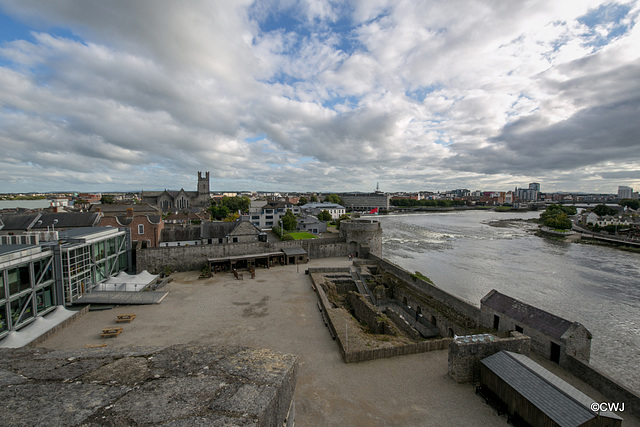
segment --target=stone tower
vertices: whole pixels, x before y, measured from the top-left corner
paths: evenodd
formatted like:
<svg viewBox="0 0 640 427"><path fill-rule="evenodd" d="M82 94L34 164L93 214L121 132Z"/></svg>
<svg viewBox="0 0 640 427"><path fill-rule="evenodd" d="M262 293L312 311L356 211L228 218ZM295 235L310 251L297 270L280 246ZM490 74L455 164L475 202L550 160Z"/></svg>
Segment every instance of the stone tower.
<svg viewBox="0 0 640 427"><path fill-rule="evenodd" d="M198 189L197 187L198 196L202 196L206 195L208 197L210 193L210 175L209 171L205 172L204 176L199 170L198 172Z"/></svg>
<svg viewBox="0 0 640 427"><path fill-rule="evenodd" d="M340 226L340 236L346 240L348 253L357 255L364 258L370 253L380 257L382 256L382 230L381 225L378 221L371 219L354 219L350 220L341 221Z"/></svg>

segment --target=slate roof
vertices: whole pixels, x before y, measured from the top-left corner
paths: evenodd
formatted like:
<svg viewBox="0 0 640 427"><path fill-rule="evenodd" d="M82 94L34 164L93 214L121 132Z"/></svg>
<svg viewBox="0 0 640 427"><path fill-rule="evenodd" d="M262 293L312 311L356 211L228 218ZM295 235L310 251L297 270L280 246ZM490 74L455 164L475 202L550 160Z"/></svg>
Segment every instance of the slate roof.
<svg viewBox="0 0 640 427"><path fill-rule="evenodd" d="M203 227L202 236L203 239L214 238L224 238L228 236L241 222L236 221L234 222L215 222L205 223Z"/></svg>
<svg viewBox="0 0 640 427"><path fill-rule="evenodd" d="M90 208L90 212L95 212L99 209L103 214L115 216L119 214L125 214L129 208L132 208L134 213L141 214L160 214L161 210L146 203L142 203L140 204L92 204Z"/></svg>
<svg viewBox="0 0 640 427"><path fill-rule="evenodd" d="M555 338L560 339L562 336L573 323L567 320L530 305L524 303L501 293L493 289L489 294L482 299L482 305L493 309L523 324L531 327L545 334Z"/></svg>
<svg viewBox="0 0 640 427"><path fill-rule="evenodd" d="M502 351L482 360L481 363L537 408L561 426L579 426L599 415L590 409L590 405L594 400L550 372L527 357L519 354L506 351ZM620 420L618 416L610 412L601 412L600 416Z"/></svg>
<svg viewBox="0 0 640 427"><path fill-rule="evenodd" d="M46 229L47 227L51 227L55 225L56 228L67 228L94 227L99 223L100 213L80 212L78 213L43 213L33 226L32 229ZM53 222L57 220L55 224Z"/></svg>
<svg viewBox="0 0 640 427"><path fill-rule="evenodd" d="M8 215L2 216L1 220L4 224L3 230L8 231L15 230L19 230L24 231L30 229L31 227L36 221L39 218L40 214L27 214L25 215Z"/></svg>

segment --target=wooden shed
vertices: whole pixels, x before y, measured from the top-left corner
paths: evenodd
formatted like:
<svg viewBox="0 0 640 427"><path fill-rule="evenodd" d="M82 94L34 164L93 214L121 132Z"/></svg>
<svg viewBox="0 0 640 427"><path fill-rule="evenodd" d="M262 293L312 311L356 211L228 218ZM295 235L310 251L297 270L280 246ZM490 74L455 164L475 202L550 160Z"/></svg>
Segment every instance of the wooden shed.
<svg viewBox="0 0 640 427"><path fill-rule="evenodd" d="M507 414L516 424L536 426L561 426L616 427L622 425L622 418L611 412L593 412L589 406L595 401L527 357L516 353L502 351L481 360L481 385L483 392L500 402L506 409Z"/></svg>

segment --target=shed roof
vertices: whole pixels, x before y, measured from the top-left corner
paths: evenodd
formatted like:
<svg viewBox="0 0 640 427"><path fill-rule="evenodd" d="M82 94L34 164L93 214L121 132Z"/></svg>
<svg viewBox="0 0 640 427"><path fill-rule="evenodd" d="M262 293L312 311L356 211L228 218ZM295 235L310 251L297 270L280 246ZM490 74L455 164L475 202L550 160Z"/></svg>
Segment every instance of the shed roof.
<svg viewBox="0 0 640 427"><path fill-rule="evenodd" d="M480 361L482 364L550 418L561 426L579 426L599 415L590 409L590 405L594 400L550 372L527 357L523 355L506 351L501 351ZM616 414L609 412L601 412L599 416L621 420Z"/></svg>
<svg viewBox="0 0 640 427"><path fill-rule="evenodd" d="M308 253L301 247L297 246L292 246L294 247L286 247L281 249L285 254L286 256L305 255Z"/></svg>
<svg viewBox="0 0 640 427"><path fill-rule="evenodd" d="M517 321L534 328L554 338L560 339L563 335L573 323L567 320L525 303L503 294L495 290L493 290L482 299L481 305L489 307L512 318Z"/></svg>

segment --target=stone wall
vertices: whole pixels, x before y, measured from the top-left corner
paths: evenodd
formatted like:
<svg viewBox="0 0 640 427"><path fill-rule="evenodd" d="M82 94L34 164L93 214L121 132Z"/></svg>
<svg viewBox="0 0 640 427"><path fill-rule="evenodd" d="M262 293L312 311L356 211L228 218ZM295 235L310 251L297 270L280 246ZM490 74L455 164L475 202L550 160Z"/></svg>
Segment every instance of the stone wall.
<svg viewBox="0 0 640 427"><path fill-rule="evenodd" d="M478 320L480 316L479 308L444 291L433 284L412 275L400 267L386 260L372 255L368 258L378 262L382 270L394 276L398 280L394 295L395 299L403 303L406 297L407 304L417 310L429 321L439 328L441 336L464 335L474 332L479 328Z"/></svg>
<svg viewBox="0 0 640 427"><path fill-rule="evenodd" d="M207 262L208 258L216 258L273 252L277 252L286 247L301 247L307 251L310 259L345 256L347 255L345 242L338 239L309 239L309 240L277 242L273 243L263 242L218 244L212 245L202 245L171 247L149 248L137 251L136 267L137 273L146 270L153 274L159 274L165 266L170 266L175 271L185 271L200 270Z"/></svg>
<svg viewBox="0 0 640 427"><path fill-rule="evenodd" d="M517 332L513 332L511 338L501 338L495 337L493 341L464 342L460 340L452 340L449 347L448 364L448 372L451 377L459 383L466 383L474 381L474 373L476 373L475 379L479 379L480 365L480 360L492 355L503 350L514 352L529 356L531 340L528 336L523 335Z"/></svg>
<svg viewBox="0 0 640 427"><path fill-rule="evenodd" d="M640 416L640 396L618 383L607 375L599 371L589 364L579 360L571 355L566 355L566 362L563 367L565 369L573 375L591 386L607 397L610 403L625 403L625 411L628 410L636 416Z"/></svg>
<svg viewBox="0 0 640 427"><path fill-rule="evenodd" d="M41 348L0 349L0 359L2 363L2 379L0 387L3 409L0 413L0 425L8 426L29 425L93 426L98 425L124 426L135 425L218 425L293 426L295 413L294 397L297 374L298 356L276 353L269 350L227 347L176 345L168 347L140 347L80 349L53 351Z"/></svg>
<svg viewBox="0 0 640 427"><path fill-rule="evenodd" d="M451 339L447 338L435 340L429 340L411 344L399 345L396 346L363 350L356 350L350 349L347 343L348 339L347 332L344 327L346 323L344 309L333 307L323 290L321 283L325 280L322 276L322 273L328 273L343 272L347 269L312 268L308 270L312 282L312 286L319 298L319 308L322 316L332 336L336 341L342 356L345 363L359 362L381 358L385 358L403 355L415 354L429 351L442 350L448 348Z"/></svg>
<svg viewBox="0 0 640 427"><path fill-rule="evenodd" d="M381 225L378 221L367 219L355 219L351 220L342 221L340 225L340 237L346 241L349 253L355 254L357 252L359 257L364 258L371 254L378 256L382 256L382 229Z"/></svg>
<svg viewBox="0 0 640 427"><path fill-rule="evenodd" d="M355 317L361 322L365 323L374 334L396 335L400 335L401 333L395 325L389 321L386 315L378 310L364 299L364 296L355 292L350 292L348 296L348 300L355 313Z"/></svg>

